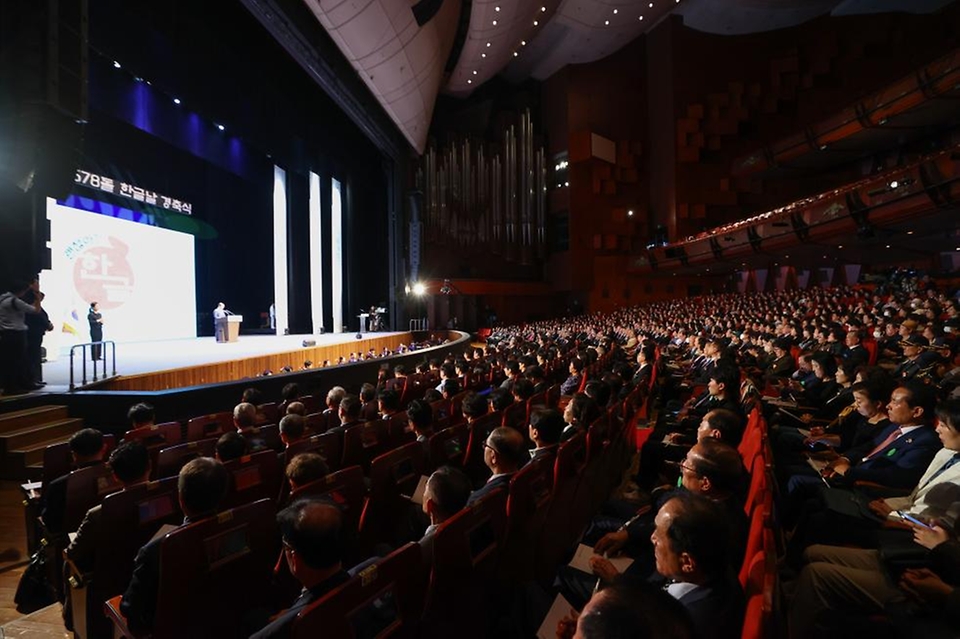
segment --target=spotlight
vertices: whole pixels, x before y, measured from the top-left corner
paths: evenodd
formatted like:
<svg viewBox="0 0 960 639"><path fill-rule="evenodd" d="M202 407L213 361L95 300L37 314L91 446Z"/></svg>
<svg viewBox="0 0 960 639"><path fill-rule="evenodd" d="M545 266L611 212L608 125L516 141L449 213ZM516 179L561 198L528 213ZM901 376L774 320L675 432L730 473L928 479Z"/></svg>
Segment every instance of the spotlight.
<svg viewBox="0 0 960 639"><path fill-rule="evenodd" d="M217 124L216 127L217 125L218 130L223 131L225 130L225 126L221 124Z"/></svg>
<svg viewBox="0 0 960 639"><path fill-rule="evenodd" d="M121 68L121 64L117 61L114 61L113 64L114 68L119 69Z"/></svg>
<svg viewBox="0 0 960 639"><path fill-rule="evenodd" d="M891 189L895 189L899 187L899 182L896 180L894 180L889 183L889 188Z"/></svg>
<svg viewBox="0 0 960 639"><path fill-rule="evenodd" d="M418 296L424 295L426 291L426 288L424 284L420 282L418 282L413 285L413 293Z"/></svg>
<svg viewBox="0 0 960 639"><path fill-rule="evenodd" d="M173 98L173 100L174 104L179 105L181 104L181 100L178 98Z"/></svg>
<svg viewBox="0 0 960 639"><path fill-rule="evenodd" d="M634 215L634 211L632 210L628 210L627 213L628 216L631 217Z"/></svg>

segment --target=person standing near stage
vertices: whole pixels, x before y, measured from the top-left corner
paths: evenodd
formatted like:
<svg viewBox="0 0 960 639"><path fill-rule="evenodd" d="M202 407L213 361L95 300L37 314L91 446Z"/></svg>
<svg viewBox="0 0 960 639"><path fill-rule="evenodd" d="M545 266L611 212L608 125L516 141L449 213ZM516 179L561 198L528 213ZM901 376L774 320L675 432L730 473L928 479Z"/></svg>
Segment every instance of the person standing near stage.
<svg viewBox="0 0 960 639"><path fill-rule="evenodd" d="M0 294L0 386L7 395L40 388L32 379L27 359L27 327L24 316L28 313L39 313L40 307L39 284L35 281L31 284L15 284L10 291ZM33 305L27 303L22 299L32 288L35 292Z"/></svg>
<svg viewBox="0 0 960 639"><path fill-rule="evenodd" d="M38 313L28 313L24 316L27 327L27 362L34 384L41 386L47 385L43 380L42 365L44 359L42 345L45 333L55 329L46 312L41 306ZM22 299L28 304L33 305L38 299L41 303L45 297L44 293L34 286L32 281L31 286Z"/></svg>
<svg viewBox="0 0 960 639"><path fill-rule="evenodd" d="M88 314L88 320L90 332L90 338L93 343L91 347L91 352L92 360L96 361L101 359L102 350L103 332L102 323L103 325L102 315L99 311L97 301L91 302Z"/></svg>
<svg viewBox="0 0 960 639"><path fill-rule="evenodd" d="M215 327L215 336L217 342L227 342L227 313L224 302L220 302L213 312L214 323Z"/></svg>

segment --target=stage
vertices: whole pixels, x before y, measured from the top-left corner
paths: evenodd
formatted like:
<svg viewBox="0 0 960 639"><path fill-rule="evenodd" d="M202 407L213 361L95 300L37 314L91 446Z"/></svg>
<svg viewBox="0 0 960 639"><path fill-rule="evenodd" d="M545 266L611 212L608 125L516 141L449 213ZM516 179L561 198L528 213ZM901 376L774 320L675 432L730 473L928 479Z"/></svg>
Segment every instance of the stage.
<svg viewBox="0 0 960 639"><path fill-rule="evenodd" d="M210 370L212 365L243 362L265 362L264 368L248 368L239 374L243 376L253 376L268 368L276 374L282 366L289 366L295 370L302 369L306 360L311 360L315 368L321 367L324 361L317 356L323 356L334 364L341 355L347 358L351 352L376 348L379 353L385 345L391 349L401 343L409 344L412 337L409 333L397 332L364 333L362 340L358 340L355 333L286 335L241 335L236 342L217 343L214 337L118 343L116 347L116 373L124 378L136 377L141 378L165 371ZM65 349L58 358L43 365L43 373L47 386L40 393L60 393L69 391L70 375L69 349ZM79 350L74 365L74 383L79 387L82 374ZM112 373L112 361L106 348L107 374ZM93 375L92 362L87 361L87 382ZM302 346L304 339L314 340L317 344L313 347Z"/></svg>

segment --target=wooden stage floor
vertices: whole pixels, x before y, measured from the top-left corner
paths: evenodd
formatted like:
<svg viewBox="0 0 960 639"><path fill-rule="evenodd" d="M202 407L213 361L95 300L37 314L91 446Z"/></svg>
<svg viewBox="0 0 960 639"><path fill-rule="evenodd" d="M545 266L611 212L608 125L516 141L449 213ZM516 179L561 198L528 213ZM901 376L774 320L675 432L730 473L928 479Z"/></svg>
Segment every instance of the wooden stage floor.
<svg viewBox="0 0 960 639"><path fill-rule="evenodd" d="M363 343L356 339L356 333L329 333L320 335L241 335L237 342L217 343L213 337L122 343L117 344L117 374L128 376L232 361L258 356L291 353L289 365L296 369L303 365L303 343L305 339L315 340L317 347L357 344L357 348L361 348ZM44 380L49 384L40 393L60 393L68 391L70 378L70 361L68 351L54 361L49 361L43 365ZM385 338L404 334L399 332L364 333L364 339ZM80 362L74 362L77 384L80 377ZM87 375L92 378L92 362L88 362ZM314 362L316 367L323 362ZM108 360L108 374L111 364Z"/></svg>

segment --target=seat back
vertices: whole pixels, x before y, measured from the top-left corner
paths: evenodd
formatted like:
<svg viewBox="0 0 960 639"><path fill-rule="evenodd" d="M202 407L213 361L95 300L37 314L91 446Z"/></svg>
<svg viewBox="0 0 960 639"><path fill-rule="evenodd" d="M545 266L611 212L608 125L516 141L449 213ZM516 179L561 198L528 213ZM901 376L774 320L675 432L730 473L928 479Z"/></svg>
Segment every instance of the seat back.
<svg viewBox="0 0 960 639"><path fill-rule="evenodd" d="M538 576L544 579L551 577L574 540L580 533L580 527L575 522L575 498L582 473L585 455L585 436L578 432L558 448L553 470L554 478L549 506L543 525L539 543L536 544L538 560L537 570Z"/></svg>
<svg viewBox="0 0 960 639"><path fill-rule="evenodd" d="M262 426L243 434L248 443L250 452L258 452L258 450L268 449L277 452L283 450L283 444L280 436L278 424L275 423ZM259 449L254 448L259 447Z"/></svg>
<svg viewBox="0 0 960 639"><path fill-rule="evenodd" d="M168 446L178 444L183 440L182 433L182 427L180 422L167 422L126 431L121 441L139 441L145 446L149 447L158 446Z"/></svg>
<svg viewBox="0 0 960 639"><path fill-rule="evenodd" d="M136 555L140 548L147 543L162 525L179 525L183 517L179 506L177 479L172 477L160 481L143 483L105 496L101 505L101 520L105 525L99 526L93 569L82 588L70 587L75 628L80 636L87 637L110 636L111 624L103 612L103 601L125 590L132 574Z"/></svg>
<svg viewBox="0 0 960 639"><path fill-rule="evenodd" d="M433 470L444 465L459 467L463 465L464 455L468 441L469 431L466 424L459 424L436 433L428 439L429 455L427 470Z"/></svg>
<svg viewBox="0 0 960 639"><path fill-rule="evenodd" d="M464 469L475 485L482 484L491 473L484 463L483 451L486 440L490 433L501 424L501 413L494 412L482 416L469 425L469 434L466 452L464 458Z"/></svg>
<svg viewBox="0 0 960 639"><path fill-rule="evenodd" d="M410 501L404 497L413 495L424 469L424 447L418 442L412 442L377 457L372 462L370 468L370 493L360 521L360 533L362 540L370 546L377 542L386 542L395 543L398 538L397 533L401 516L410 508Z"/></svg>
<svg viewBox="0 0 960 639"><path fill-rule="evenodd" d="M757 455L753 459L752 465L750 467L750 482L746 498L744 504L744 511L749 517L755 506L760 502L764 492L767 490L768 484L767 470L761 456Z"/></svg>
<svg viewBox="0 0 960 639"><path fill-rule="evenodd" d="M108 495L121 489L122 485L116 480L107 464L102 463L96 465L74 470L68 476L66 481L65 508L62 526L63 531L76 531L90 508L100 503Z"/></svg>
<svg viewBox="0 0 960 639"><path fill-rule="evenodd" d="M43 489L55 479L66 475L73 470L73 460L68 442L62 442L48 446L44 449L43 459L42 482ZM112 434L104 434L103 439L105 451L104 460L109 454L116 446L116 437Z"/></svg>
<svg viewBox="0 0 960 639"><path fill-rule="evenodd" d="M434 536L433 556L425 619L428 629L427 636L485 636L482 626L494 617L484 613L487 595L494 583L505 531L507 491L497 490L440 525Z"/></svg>
<svg viewBox="0 0 960 639"><path fill-rule="evenodd" d="M262 499L276 500L282 479L282 472L277 454L272 450L265 450L251 455L247 455L227 462L223 465L231 475L231 486L223 505L226 509Z"/></svg>
<svg viewBox="0 0 960 639"><path fill-rule="evenodd" d="M278 405L274 402L257 405L258 412L262 415L264 425L265 424L274 423L278 423L281 417Z"/></svg>
<svg viewBox="0 0 960 639"><path fill-rule="evenodd" d="M160 545L160 572L153 637L157 639L168 637L232 637L242 635L242 612L263 604L262 587L270 582L273 567L280 548L279 534L276 526L274 505L268 500L260 500L178 528L165 536Z"/></svg>
<svg viewBox="0 0 960 639"><path fill-rule="evenodd" d="M512 477L508 491L506 536L501 561L501 574L524 581L531 579L535 570L537 555L532 550L536 548L550 504L553 469L553 459L545 461L531 461Z"/></svg>
<svg viewBox="0 0 960 639"><path fill-rule="evenodd" d="M363 569L351 579L299 613L292 627L292 639L311 639L322 636L326 639L354 639L358 637L415 637L424 604L426 579L419 544L409 543Z"/></svg>
<svg viewBox="0 0 960 639"><path fill-rule="evenodd" d="M230 430L234 429L233 420L233 416L231 412L222 412L191 418L187 423L187 427L186 438L188 442L197 441L220 436Z"/></svg>
<svg viewBox="0 0 960 639"><path fill-rule="evenodd" d="M389 426L387 421L382 419L365 422L348 427L343 433L343 445L342 462L343 466L360 465L367 469L374 458L390 450L389 435Z"/></svg>
<svg viewBox="0 0 960 639"><path fill-rule="evenodd" d="M503 426L514 428L526 436L528 431L527 427L528 421L528 402L516 402L503 410L503 414L501 424Z"/></svg>
<svg viewBox="0 0 960 639"><path fill-rule="evenodd" d="M161 478L176 476L185 464L196 457L209 457L215 454L217 438L211 438L195 441L190 441L161 449L158 455L156 477Z"/></svg>

